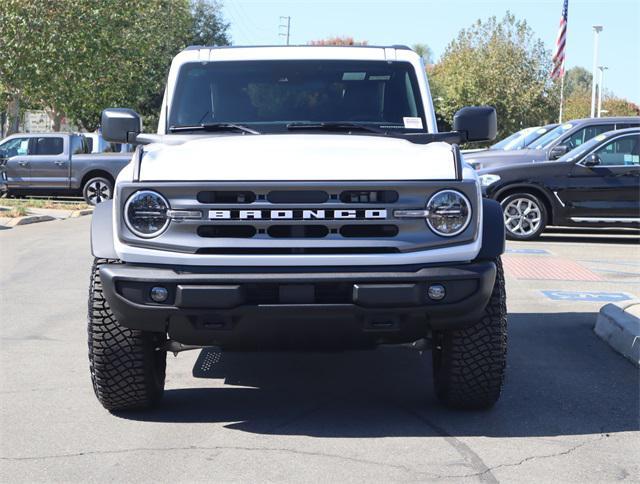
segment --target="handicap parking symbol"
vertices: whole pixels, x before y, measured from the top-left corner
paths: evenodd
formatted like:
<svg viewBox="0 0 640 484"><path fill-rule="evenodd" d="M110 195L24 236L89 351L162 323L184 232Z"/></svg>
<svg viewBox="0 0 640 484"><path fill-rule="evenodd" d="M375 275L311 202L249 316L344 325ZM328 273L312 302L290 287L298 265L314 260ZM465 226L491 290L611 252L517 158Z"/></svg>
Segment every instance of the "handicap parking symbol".
<svg viewBox="0 0 640 484"><path fill-rule="evenodd" d="M634 299L631 295L624 293L598 292L588 291L541 291L548 298L553 300L566 301L600 302L619 302Z"/></svg>

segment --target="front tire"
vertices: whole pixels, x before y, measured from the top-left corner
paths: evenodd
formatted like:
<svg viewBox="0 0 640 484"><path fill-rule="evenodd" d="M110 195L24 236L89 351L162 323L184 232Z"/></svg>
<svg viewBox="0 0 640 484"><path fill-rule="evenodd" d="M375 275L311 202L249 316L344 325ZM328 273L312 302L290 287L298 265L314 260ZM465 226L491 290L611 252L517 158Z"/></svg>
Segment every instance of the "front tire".
<svg viewBox="0 0 640 484"><path fill-rule="evenodd" d="M152 333L129 329L120 325L111 311L103 293L99 270L100 265L117 261L102 259L95 259L92 269L89 297L88 330L88 341L91 378L96 397L107 410L113 411L148 408L158 403L162 397L164 390L166 362L166 352L155 349L167 338L163 333Z"/></svg>
<svg viewBox="0 0 640 484"><path fill-rule="evenodd" d="M506 298L504 276L500 258L496 258L496 278L491 297L484 311L483 317L473 326L456 330L433 332L433 369L434 385L438 399L447 406L460 409L484 409L492 407L498 400L502 389L506 364L507 342Z"/></svg>
<svg viewBox="0 0 640 484"><path fill-rule="evenodd" d="M527 241L536 239L542 233L546 226L548 218L547 210L545 204L536 196L530 193L515 193L508 196L501 201L501 206L503 210L506 237L511 240Z"/></svg>

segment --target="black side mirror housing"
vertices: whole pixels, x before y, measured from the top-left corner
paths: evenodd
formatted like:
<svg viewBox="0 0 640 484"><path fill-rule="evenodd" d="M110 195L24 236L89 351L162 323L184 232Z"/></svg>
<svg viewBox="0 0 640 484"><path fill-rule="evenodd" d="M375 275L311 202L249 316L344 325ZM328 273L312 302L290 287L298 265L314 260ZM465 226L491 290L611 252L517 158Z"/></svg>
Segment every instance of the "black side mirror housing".
<svg viewBox="0 0 640 484"><path fill-rule="evenodd" d="M550 160L554 160L559 158L568 152L569 150L567 146L563 144L559 144L561 145L557 145L552 148L549 154L549 158Z"/></svg>
<svg viewBox="0 0 640 484"><path fill-rule="evenodd" d="M585 158L583 162L583 165L588 167L595 166L600 164L600 159L598 155L594 153L592 153Z"/></svg>
<svg viewBox="0 0 640 484"><path fill-rule="evenodd" d="M106 141L118 143L136 143L136 136L142 132L142 121L140 115L131 109L121 108L109 108L102 111L101 118L101 126L102 136Z"/></svg>
<svg viewBox="0 0 640 484"><path fill-rule="evenodd" d="M453 130L461 133L467 142L482 141L490 141L495 139L497 132L497 117L495 108L488 106L475 106L473 107L465 107L456 112L453 119Z"/></svg>

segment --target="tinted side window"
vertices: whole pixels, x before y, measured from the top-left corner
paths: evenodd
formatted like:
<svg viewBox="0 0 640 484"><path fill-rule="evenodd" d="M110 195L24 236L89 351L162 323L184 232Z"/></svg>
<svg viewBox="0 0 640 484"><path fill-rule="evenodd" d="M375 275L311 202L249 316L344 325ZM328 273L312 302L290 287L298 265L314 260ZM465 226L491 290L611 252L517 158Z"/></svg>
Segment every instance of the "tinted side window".
<svg viewBox="0 0 640 484"><path fill-rule="evenodd" d="M600 161L600 165L609 166L640 166L640 136L634 134L616 139L606 144L595 152Z"/></svg>
<svg viewBox="0 0 640 484"><path fill-rule="evenodd" d="M620 130L635 127L640 127L640 122L638 123L617 123L616 126L616 130Z"/></svg>
<svg viewBox="0 0 640 484"><path fill-rule="evenodd" d="M57 155L63 153L63 138L59 137L42 137L36 139L35 144L35 155Z"/></svg>
<svg viewBox="0 0 640 484"><path fill-rule="evenodd" d="M568 145L570 149L576 148L597 135L614 129L614 124L608 124L606 125L596 125L588 126L575 132L566 139L565 139L563 144Z"/></svg>
<svg viewBox="0 0 640 484"><path fill-rule="evenodd" d="M0 145L0 151L3 157L10 158L16 156L23 156L29 154L29 138L14 138Z"/></svg>

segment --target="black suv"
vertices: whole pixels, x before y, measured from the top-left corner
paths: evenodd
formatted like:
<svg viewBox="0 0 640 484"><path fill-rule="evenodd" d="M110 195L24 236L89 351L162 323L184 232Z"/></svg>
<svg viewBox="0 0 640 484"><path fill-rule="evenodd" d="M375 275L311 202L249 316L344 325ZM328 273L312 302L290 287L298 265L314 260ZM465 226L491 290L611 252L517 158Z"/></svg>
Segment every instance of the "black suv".
<svg viewBox="0 0 640 484"><path fill-rule="evenodd" d="M531 240L540 235L546 225L602 227L640 227L640 128L631 128L597 135L555 161L540 163L520 163L485 169L478 172L485 196L499 201L503 209L507 238L519 240Z"/></svg>
<svg viewBox="0 0 640 484"><path fill-rule="evenodd" d="M636 127L640 127L640 117L620 117L590 118L573 120L559 125L549 131L524 149L505 151L486 151L465 154L465 161L477 169L483 169L525 162L533 162L555 160L600 134L610 131Z"/></svg>

